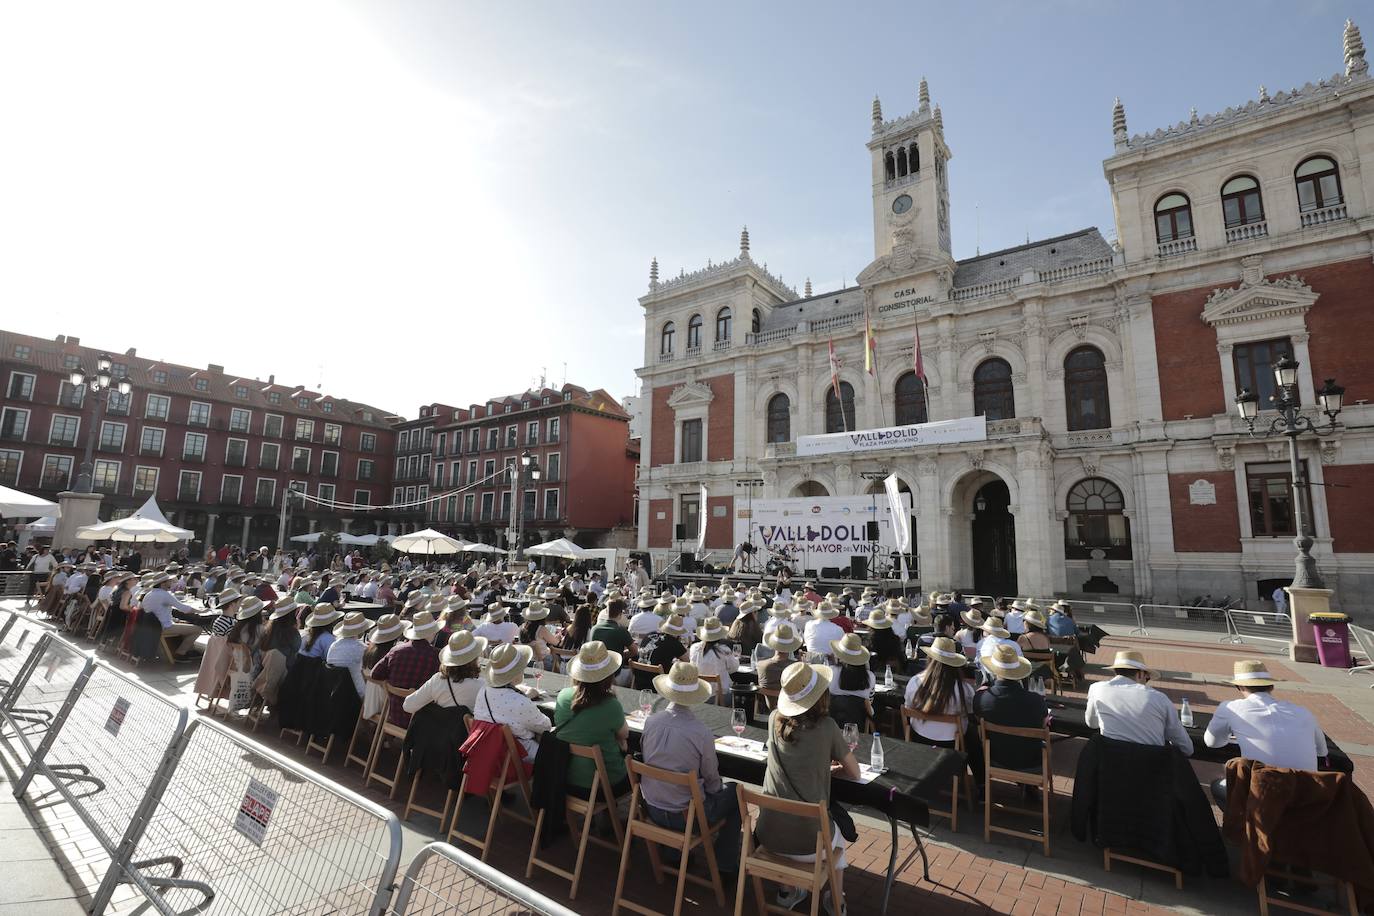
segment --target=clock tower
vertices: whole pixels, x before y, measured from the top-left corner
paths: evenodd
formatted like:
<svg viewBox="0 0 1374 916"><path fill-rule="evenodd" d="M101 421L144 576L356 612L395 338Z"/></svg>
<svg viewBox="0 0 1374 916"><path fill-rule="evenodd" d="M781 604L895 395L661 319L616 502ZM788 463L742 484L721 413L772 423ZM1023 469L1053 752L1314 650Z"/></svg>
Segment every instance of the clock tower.
<svg viewBox="0 0 1374 916"><path fill-rule="evenodd" d="M951 254L947 168L951 154L944 141L940 107L931 107L927 82L922 78L919 90L919 106L916 111L891 121L883 120L879 99L875 97L872 108L873 128L868 147L871 154L875 261L896 253L935 259L948 258Z"/></svg>

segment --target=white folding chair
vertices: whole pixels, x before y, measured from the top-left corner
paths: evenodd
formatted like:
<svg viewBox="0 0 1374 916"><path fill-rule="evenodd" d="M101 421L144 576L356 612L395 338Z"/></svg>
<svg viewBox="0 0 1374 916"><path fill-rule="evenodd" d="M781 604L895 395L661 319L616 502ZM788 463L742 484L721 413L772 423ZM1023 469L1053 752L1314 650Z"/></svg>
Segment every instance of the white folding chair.
<svg viewBox="0 0 1374 916"><path fill-rule="evenodd" d="M1374 671L1374 631L1351 624L1348 629L1355 638L1356 642L1366 659L1366 664L1358 665L1348 669L1348 673L1352 674L1358 671ZM1374 688L1374 683L1370 683L1369 687Z"/></svg>

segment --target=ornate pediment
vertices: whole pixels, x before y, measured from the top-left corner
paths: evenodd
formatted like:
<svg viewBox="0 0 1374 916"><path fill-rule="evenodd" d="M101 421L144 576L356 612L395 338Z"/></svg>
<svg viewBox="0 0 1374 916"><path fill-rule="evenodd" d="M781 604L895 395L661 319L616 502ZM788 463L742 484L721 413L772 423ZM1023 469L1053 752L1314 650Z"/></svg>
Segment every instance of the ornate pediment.
<svg viewBox="0 0 1374 916"><path fill-rule="evenodd" d="M701 406L708 404L714 399L714 393L708 385L693 381L675 388L668 398L667 403L673 410L678 410L684 407Z"/></svg>
<svg viewBox="0 0 1374 916"><path fill-rule="evenodd" d="M1245 277L1237 288L1215 289L1207 300L1201 315L1203 321L1214 327L1275 318L1304 315L1320 296L1295 273L1287 277L1272 279Z"/></svg>

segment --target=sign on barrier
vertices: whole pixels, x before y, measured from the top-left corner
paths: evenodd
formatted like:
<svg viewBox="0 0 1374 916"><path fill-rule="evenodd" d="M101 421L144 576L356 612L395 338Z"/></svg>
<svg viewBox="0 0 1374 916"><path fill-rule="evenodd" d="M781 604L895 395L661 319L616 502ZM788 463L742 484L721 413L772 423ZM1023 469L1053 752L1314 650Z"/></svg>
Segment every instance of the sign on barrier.
<svg viewBox="0 0 1374 916"><path fill-rule="evenodd" d="M277 793L250 776L235 822L235 829L245 836L257 846L261 846L278 800Z"/></svg>
<svg viewBox="0 0 1374 916"><path fill-rule="evenodd" d="M510 878L505 874L448 844L435 842L425 846L411 862L399 887L390 913L394 916L422 916L453 913L526 913L538 916L575 916L574 912Z"/></svg>

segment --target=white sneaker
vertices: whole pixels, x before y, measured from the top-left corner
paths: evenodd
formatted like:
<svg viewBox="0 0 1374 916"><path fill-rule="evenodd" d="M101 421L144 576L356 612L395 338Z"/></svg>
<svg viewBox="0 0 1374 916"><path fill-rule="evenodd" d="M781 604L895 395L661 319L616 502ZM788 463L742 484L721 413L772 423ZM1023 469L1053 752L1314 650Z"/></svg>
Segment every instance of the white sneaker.
<svg viewBox="0 0 1374 916"><path fill-rule="evenodd" d="M804 889L799 887L786 887L779 890L776 899L776 905L784 909L789 910L795 909L799 905L809 896L808 892Z"/></svg>

